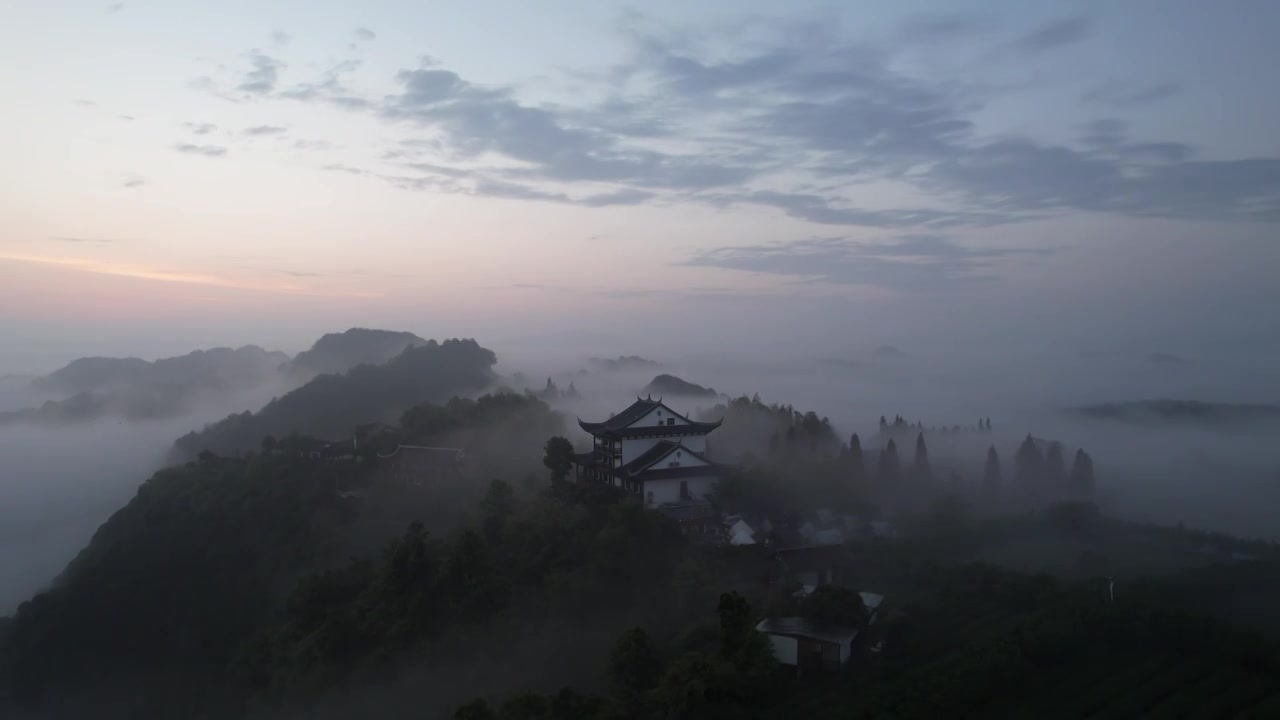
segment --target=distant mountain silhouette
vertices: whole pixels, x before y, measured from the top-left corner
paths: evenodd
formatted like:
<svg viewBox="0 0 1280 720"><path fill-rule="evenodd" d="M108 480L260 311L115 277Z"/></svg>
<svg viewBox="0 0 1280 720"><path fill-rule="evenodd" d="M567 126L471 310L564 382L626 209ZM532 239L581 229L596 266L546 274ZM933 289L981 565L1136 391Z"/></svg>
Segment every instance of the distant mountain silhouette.
<svg viewBox="0 0 1280 720"><path fill-rule="evenodd" d="M308 350L298 354L288 365L292 372L320 374L345 372L361 364L381 364L400 354L408 347L424 345L428 341L412 333L362 328L353 328L341 333L330 333L323 336Z"/></svg>
<svg viewBox="0 0 1280 720"><path fill-rule="evenodd" d="M344 374L325 374L269 403L259 411L234 414L198 432L189 433L175 443L174 460L190 458L204 450L226 455L236 455L259 447L265 436L283 437L293 433L333 439L349 437L356 424L380 421L394 424L408 408L424 403L441 403L455 396L465 396L483 389L493 381L492 366L497 362L494 353L470 339L453 339L441 343L431 340L415 347L408 347L389 361L380 365L360 364Z"/></svg>
<svg viewBox="0 0 1280 720"><path fill-rule="evenodd" d="M136 357L126 358L88 357L78 359L49 375L32 381L33 388L44 392L72 394L87 392L117 391L147 385L198 385L215 388L231 386L269 376L289 357L285 353L267 351L259 347L250 345L235 349L224 347L196 351L180 356L159 359L151 363Z"/></svg>
<svg viewBox="0 0 1280 720"><path fill-rule="evenodd" d="M881 345L871 352L872 356L882 359L897 359L905 357L906 353L899 349L891 345Z"/></svg>
<svg viewBox="0 0 1280 720"><path fill-rule="evenodd" d="M652 395L656 397L667 396L694 397L706 397L715 398L719 395L714 389L708 388L689 382L670 374L662 374L657 376L641 390L641 395Z"/></svg>
<svg viewBox="0 0 1280 720"><path fill-rule="evenodd" d="M661 367L661 363L638 356L621 356L615 359L593 357L588 360L589 366L594 370L607 372L652 369Z"/></svg>
<svg viewBox="0 0 1280 720"><path fill-rule="evenodd" d="M175 417L190 411L203 395L253 388L280 379L279 366L289 357L283 353L267 351L255 346L237 348L215 348L150 362L137 358L81 358L47 376L33 379L30 385L35 392L60 396L35 407L0 413L0 424L27 423L62 425L87 422L107 417L118 417L130 420L149 420Z"/></svg>

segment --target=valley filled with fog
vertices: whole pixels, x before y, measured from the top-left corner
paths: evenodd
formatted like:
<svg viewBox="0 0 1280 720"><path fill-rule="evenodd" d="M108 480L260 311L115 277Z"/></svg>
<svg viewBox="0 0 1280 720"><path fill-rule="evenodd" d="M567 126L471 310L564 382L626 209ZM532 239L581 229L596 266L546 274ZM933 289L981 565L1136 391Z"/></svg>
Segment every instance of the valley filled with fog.
<svg viewBox="0 0 1280 720"><path fill-rule="evenodd" d="M1109 512L1137 520L1221 531L1254 538L1280 539L1280 522L1271 510L1280 500L1280 423L1274 418L1240 424L1153 418L1117 419L1085 417L1069 410L1089 404L1189 397L1226 403L1278 401L1258 391L1279 386L1262 375L1243 385L1239 376L1190 365L1162 366L1142 357L1084 357L1043 364L1006 357L947 359L883 345L836 359L715 354L655 357L647 367L610 369L588 361L592 355L609 355L606 349L562 352L515 347L499 353L497 384L519 391L541 389L548 378L564 389L573 384L579 396L553 402L575 433L574 417L597 422L624 407L660 372L714 389L720 398L668 397L680 411L695 414L731 397L758 395L764 402L786 404L827 417L840 436L873 437L879 417L900 415L927 428L972 427L979 418L992 418L991 435L927 434L934 460L962 469L960 481L977 485L989 443L1008 461L1026 434L1089 450L1098 468L1098 497ZM110 514L124 504L151 473L168 463L175 439L233 413L256 409L300 383L299 377L281 377L272 382L226 392L200 394L188 412L161 420L133 421L117 417L63 425L9 424L0 430L0 609L9 609L51 581ZM46 400L27 376L7 376L0 384L0 411L30 407ZM580 447L590 438L574 436Z"/></svg>

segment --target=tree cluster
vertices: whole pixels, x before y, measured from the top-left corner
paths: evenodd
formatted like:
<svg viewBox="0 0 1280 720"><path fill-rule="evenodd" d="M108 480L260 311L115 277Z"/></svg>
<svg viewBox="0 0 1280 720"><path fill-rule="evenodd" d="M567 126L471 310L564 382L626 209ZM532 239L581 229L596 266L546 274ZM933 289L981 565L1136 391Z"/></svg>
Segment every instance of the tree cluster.
<svg viewBox="0 0 1280 720"><path fill-rule="evenodd" d="M524 692L502 701L495 710L484 699L476 699L456 709L454 720L582 720L624 718L705 718L709 720L772 717L778 711L783 689L768 639L755 630L756 617L747 601L734 591L722 594L717 605L719 621L714 631L702 634L706 641L685 641L686 649L660 647L641 627L630 628L620 636L608 659L609 693L604 696L587 696L568 688L551 695Z"/></svg>

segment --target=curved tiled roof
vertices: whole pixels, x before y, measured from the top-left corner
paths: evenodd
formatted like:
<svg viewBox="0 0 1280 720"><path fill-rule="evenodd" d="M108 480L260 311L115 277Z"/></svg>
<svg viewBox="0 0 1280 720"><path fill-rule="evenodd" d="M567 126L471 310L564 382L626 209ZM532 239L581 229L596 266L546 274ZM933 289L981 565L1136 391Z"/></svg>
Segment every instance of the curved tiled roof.
<svg viewBox="0 0 1280 720"><path fill-rule="evenodd" d="M649 437L665 435L677 435L706 434L719 427L723 420L712 423L695 422L666 406L661 400L643 399L638 398L632 405L604 422L592 423L578 419L579 426L585 431L595 436L636 437ZM660 425L637 427L628 427L633 423L639 420L653 410L660 407L686 421L687 425Z"/></svg>

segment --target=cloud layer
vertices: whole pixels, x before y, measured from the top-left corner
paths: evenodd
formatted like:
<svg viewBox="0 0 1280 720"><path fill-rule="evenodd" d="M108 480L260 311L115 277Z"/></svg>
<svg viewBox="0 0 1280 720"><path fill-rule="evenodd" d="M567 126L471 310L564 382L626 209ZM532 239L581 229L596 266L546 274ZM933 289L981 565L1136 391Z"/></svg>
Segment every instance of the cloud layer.
<svg viewBox="0 0 1280 720"><path fill-rule="evenodd" d="M1079 14L1021 30L999 29L991 18L953 14L922 17L904 23L893 45L856 40L812 20L751 28L762 40L748 44L732 41L739 28L675 33L642 21L628 24L629 58L614 66L575 76L584 89L569 102L532 101L520 87L479 85L432 59L394 74L394 92L375 97L351 89L346 80L361 62L342 60L309 81L286 81L284 61L252 50L235 86L244 98L319 103L366 114L407 134L399 144L362 165L328 166L411 189L574 204L587 207L678 202L720 207L760 206L812 224L882 228L908 232L1024 222L1077 211L1125 216L1272 222L1280 220L1280 157L1210 158L1190 144L1132 137L1126 122L1097 117L1071 142L984 130L975 118L1010 92L950 78L903 73L897 61L903 52L953 38L982 39L1002 62L1041 61L1091 37L1096 22ZM1142 86L1108 82L1084 94L1085 105L1119 112L1170 98L1182 89L1176 81ZM184 151L217 156L215 147L186 145ZM283 132L283 128L263 125L245 133ZM362 27L354 33L364 43L375 36Z"/></svg>

